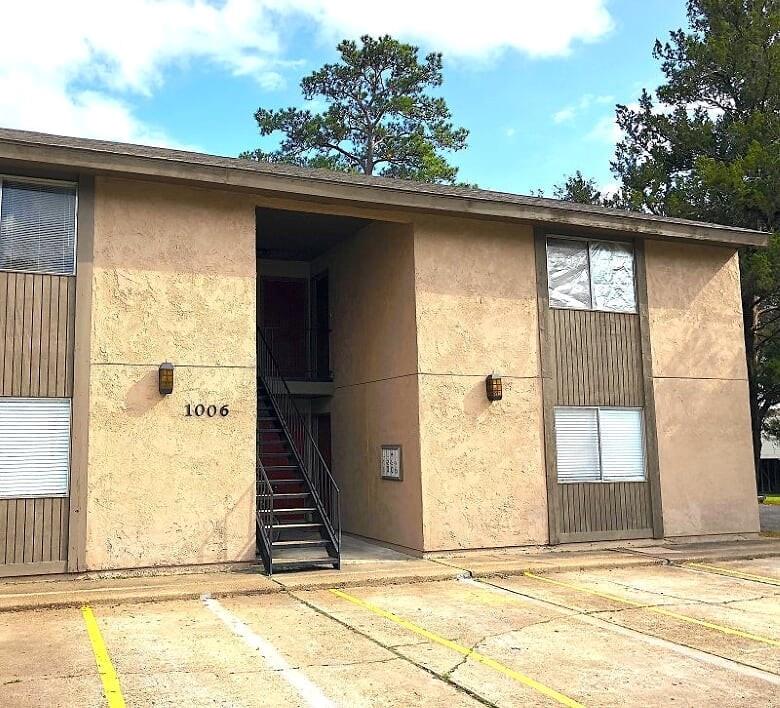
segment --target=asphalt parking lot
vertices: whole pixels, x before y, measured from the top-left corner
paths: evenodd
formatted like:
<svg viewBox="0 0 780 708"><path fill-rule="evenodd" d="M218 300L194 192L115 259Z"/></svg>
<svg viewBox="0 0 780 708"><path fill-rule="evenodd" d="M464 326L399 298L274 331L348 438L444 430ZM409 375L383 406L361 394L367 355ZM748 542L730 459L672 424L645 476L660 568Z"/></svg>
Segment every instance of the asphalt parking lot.
<svg viewBox="0 0 780 708"><path fill-rule="evenodd" d="M678 567L656 566L525 575L509 578L447 580L415 584L277 593L272 595L96 606L92 608L0 612L0 706L300 706L635 705L780 705L780 558Z"/></svg>

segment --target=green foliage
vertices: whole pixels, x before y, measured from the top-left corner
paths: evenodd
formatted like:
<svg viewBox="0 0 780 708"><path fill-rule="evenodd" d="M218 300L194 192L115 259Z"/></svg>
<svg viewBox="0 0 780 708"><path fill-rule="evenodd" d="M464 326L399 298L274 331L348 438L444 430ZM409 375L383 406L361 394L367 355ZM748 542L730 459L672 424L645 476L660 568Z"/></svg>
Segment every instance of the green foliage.
<svg viewBox="0 0 780 708"><path fill-rule="evenodd" d="M769 249L742 249L740 256L745 333L755 445L760 445L760 431L772 407L780 403L780 40L780 0L688 0L687 11L689 27L671 32L667 42L657 41L652 54L660 61L665 81L654 94L643 91L636 106L617 106L617 121L625 136L616 147L612 170L621 183L619 192L609 205L676 217L688 218L771 232Z"/></svg>
<svg viewBox="0 0 780 708"><path fill-rule="evenodd" d="M554 186L553 193L554 197L558 199L584 204L592 204L599 205L604 204L605 200L601 192L597 187L594 179L584 177L580 170L577 170L574 175L567 176L563 184ZM539 196L543 196L542 192Z"/></svg>
<svg viewBox="0 0 780 708"><path fill-rule="evenodd" d="M441 53L429 53L421 63L418 58L418 48L386 36L376 39L363 35L360 47L353 41L344 40L337 46L341 59L338 63L328 64L301 80L301 89L305 100L323 99L328 106L321 114L294 107L279 110L259 108L255 115L261 135L266 136L278 131L284 135L279 148L272 152L254 151L243 153L240 157L368 174L378 174L424 181L453 183L458 170L449 163L443 153L465 149L468 130L452 126L450 111L444 99L430 95L429 89L439 87L443 82Z"/></svg>

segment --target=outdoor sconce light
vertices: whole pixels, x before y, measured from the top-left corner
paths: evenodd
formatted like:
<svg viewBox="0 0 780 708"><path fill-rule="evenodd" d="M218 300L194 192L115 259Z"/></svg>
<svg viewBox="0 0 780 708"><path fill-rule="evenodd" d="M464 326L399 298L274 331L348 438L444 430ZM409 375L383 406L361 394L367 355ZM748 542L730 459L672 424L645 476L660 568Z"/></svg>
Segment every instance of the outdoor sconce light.
<svg viewBox="0 0 780 708"><path fill-rule="evenodd" d="M502 400L502 379L499 373L493 372L492 374L487 376L485 383L486 383L486 395L489 402Z"/></svg>
<svg viewBox="0 0 780 708"><path fill-rule="evenodd" d="M158 375L158 381L159 393L163 395L168 395L173 392L174 382L174 365L169 362L164 362L159 366Z"/></svg>

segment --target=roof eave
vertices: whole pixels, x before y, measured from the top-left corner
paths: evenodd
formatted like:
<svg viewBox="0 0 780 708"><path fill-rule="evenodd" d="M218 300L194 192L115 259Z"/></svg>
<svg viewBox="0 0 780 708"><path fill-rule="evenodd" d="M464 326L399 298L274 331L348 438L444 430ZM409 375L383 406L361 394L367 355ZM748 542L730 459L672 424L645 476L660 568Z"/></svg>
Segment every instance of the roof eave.
<svg viewBox="0 0 780 708"><path fill-rule="evenodd" d="M579 205L564 202L554 205L528 204L463 196L446 195L382 185L359 184L327 179L319 175L302 176L202 164L160 157L140 156L102 150L3 139L0 143L0 159L100 174L112 174L191 183L213 185L320 200L325 199L372 207L394 208L428 212L523 221L540 224L545 223L604 231L611 231L643 237L694 241L736 246L767 246L768 234L722 226L645 218L642 214L583 210Z"/></svg>

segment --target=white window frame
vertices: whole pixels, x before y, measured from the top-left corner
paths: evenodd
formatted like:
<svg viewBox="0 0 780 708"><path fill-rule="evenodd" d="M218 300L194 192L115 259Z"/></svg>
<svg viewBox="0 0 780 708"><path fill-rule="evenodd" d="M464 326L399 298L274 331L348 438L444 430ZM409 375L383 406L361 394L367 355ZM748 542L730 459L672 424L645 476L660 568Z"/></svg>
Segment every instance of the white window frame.
<svg viewBox="0 0 780 708"><path fill-rule="evenodd" d="M636 245L630 241L602 239L556 234L546 234L545 239L545 270L549 269L548 250L550 240L557 241L569 241L584 242L587 246L586 250L588 267L588 278L591 307L575 308L549 304L550 309L575 310L589 312L612 312L630 314L638 314L638 308L636 258ZM632 252L632 270L634 293L634 310L619 310L593 306L593 290L591 256L589 247L591 243L605 243L621 245L630 248ZM547 272L547 280L548 304L549 302L549 272Z"/></svg>
<svg viewBox="0 0 780 708"><path fill-rule="evenodd" d="M52 179L0 173L0 219L2 219L2 208L3 186L5 181L9 181L32 184L38 184L60 186L71 186L75 188L74 231L74 238L73 249L74 253L73 264L73 269L71 273L58 273L36 270L11 270L0 267L0 272L6 272L30 274L50 275L54 275L66 277L76 276L77 266L78 240L79 189L79 183L74 180Z"/></svg>
<svg viewBox="0 0 780 708"><path fill-rule="evenodd" d="M596 412L596 427L598 444L597 448L599 471L599 480L561 480L557 478L557 463L558 453L556 441L556 477L559 484L598 484L626 482L631 483L648 482L646 434L646 424L644 412L644 408L640 407L620 406L579 406L555 405L553 415L555 421L555 412L560 409L592 410ZM601 419L600 412L609 410L624 411L640 411L640 424L643 471L643 477L639 477L623 479L604 479L602 456Z"/></svg>

